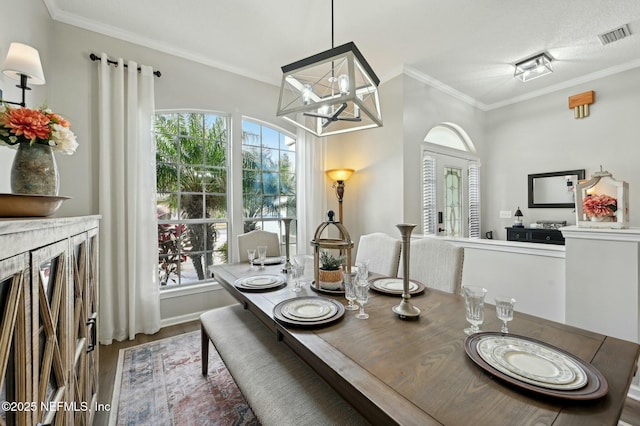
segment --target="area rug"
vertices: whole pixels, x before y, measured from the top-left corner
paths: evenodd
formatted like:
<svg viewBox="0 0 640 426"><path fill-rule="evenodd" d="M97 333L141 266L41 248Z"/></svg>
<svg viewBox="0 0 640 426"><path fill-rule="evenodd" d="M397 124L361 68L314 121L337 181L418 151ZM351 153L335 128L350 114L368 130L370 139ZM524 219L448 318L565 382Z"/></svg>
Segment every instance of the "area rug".
<svg viewBox="0 0 640 426"><path fill-rule="evenodd" d="M248 425L253 426L260 425L219 355L211 345L209 351L209 371L207 377L201 375L200 332L196 331L120 350L113 395L109 424L118 426L161 425Z"/></svg>

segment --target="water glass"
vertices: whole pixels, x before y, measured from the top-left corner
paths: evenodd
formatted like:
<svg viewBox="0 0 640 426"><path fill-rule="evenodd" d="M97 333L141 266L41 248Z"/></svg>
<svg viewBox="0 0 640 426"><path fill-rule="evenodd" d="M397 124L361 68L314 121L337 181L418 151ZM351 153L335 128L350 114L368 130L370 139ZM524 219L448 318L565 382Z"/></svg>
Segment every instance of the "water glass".
<svg viewBox="0 0 640 426"><path fill-rule="evenodd" d="M360 306L360 310L355 316L356 318L361 319L365 319L369 318L369 314L365 313L364 306L368 301L368 297L369 283L367 280L356 280L355 291L356 289L356 299Z"/></svg>
<svg viewBox="0 0 640 426"><path fill-rule="evenodd" d="M348 301L348 305L344 308L347 310L359 310L358 306L353 303L356 299L356 272L346 272L346 270L343 274L343 278L345 290L345 296Z"/></svg>
<svg viewBox="0 0 640 426"><path fill-rule="evenodd" d="M260 269L264 269L264 264L266 257L267 250L267 246L257 246L258 257L260 264Z"/></svg>
<svg viewBox="0 0 640 426"><path fill-rule="evenodd" d="M495 298L496 315L503 323L501 329L501 333L508 333L507 323L513 319L515 299L507 297L500 296Z"/></svg>
<svg viewBox="0 0 640 426"><path fill-rule="evenodd" d="M480 332L479 326L484 322L484 301L487 291L485 288L477 286L463 286L462 288L465 301L466 313L466 319L472 326L463 330L468 335Z"/></svg>
<svg viewBox="0 0 640 426"><path fill-rule="evenodd" d="M292 286L291 290L296 293L301 292L300 277L297 270L293 267L287 271L287 283L292 285Z"/></svg>
<svg viewBox="0 0 640 426"><path fill-rule="evenodd" d="M368 280L368 276L369 272L368 268L369 264L369 260L361 260L363 261L358 261L355 265L357 269L357 280Z"/></svg>
<svg viewBox="0 0 640 426"><path fill-rule="evenodd" d="M256 257L256 250L255 248L253 249L247 249L248 258L250 265L249 271L254 269L254 265L253 263Z"/></svg>

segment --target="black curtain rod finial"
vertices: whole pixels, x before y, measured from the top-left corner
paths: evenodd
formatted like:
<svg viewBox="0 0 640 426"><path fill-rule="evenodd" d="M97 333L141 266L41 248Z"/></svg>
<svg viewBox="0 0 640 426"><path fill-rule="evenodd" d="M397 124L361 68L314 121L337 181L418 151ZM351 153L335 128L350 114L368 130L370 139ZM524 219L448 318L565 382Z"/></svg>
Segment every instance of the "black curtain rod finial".
<svg viewBox="0 0 640 426"><path fill-rule="evenodd" d="M93 53L92 52L89 56L89 58L93 61L101 61L101 57ZM161 73L158 69L152 73L157 77L161 77ZM118 65L117 64L119 63L116 61L112 61L114 60L107 59L108 64ZM123 67L127 68L128 66L125 62ZM142 71L140 67L138 67L138 71Z"/></svg>

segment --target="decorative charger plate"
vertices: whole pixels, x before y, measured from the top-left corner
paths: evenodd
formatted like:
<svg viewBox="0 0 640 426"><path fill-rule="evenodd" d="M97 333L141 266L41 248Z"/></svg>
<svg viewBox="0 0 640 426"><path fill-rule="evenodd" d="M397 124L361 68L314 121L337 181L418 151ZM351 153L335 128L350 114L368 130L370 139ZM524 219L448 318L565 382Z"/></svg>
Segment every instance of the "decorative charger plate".
<svg viewBox="0 0 640 426"><path fill-rule="evenodd" d="M378 292L391 295L397 295L401 296L403 292L403 278L389 277L380 277L371 280L371 289ZM415 280L410 280L409 285L409 294L413 295L423 293L426 287L421 283Z"/></svg>
<svg viewBox="0 0 640 426"><path fill-rule="evenodd" d="M312 281L310 286L311 290L318 293L330 295L336 295L338 296L346 294L343 286L342 284L340 289L336 289L318 288L315 285L315 281Z"/></svg>
<svg viewBox="0 0 640 426"><path fill-rule="evenodd" d="M523 336L493 332L480 332L467 337L464 343L465 351L472 361L487 372L517 387L543 395L572 400L592 400L605 396L608 391L608 384L606 378L594 366L563 350L540 341ZM580 370L584 372L586 383L575 389L565 387L551 388L554 384L546 382L567 380L559 378L562 373L554 374L548 373L559 365L554 363L565 363L564 366L575 365L579 368L574 381L568 384L581 382ZM503 360L503 364L511 364L510 368L505 367L496 361L495 357L500 357L504 349L498 349L495 355L492 348L487 356L486 347L501 348L517 341L516 349L512 348L508 351L519 351L523 358L521 362ZM523 371L523 366L525 370L529 370L528 375L536 375L544 379L539 382L512 371L517 370ZM538 353L554 353L553 362L539 357L533 347L538 349ZM486 356L492 358L492 363L487 362L479 352L480 345ZM487 339L494 339L494 344L485 345L481 343ZM531 369L525 366L531 361L538 366ZM502 339L507 343L497 343Z"/></svg>
<svg viewBox="0 0 640 426"><path fill-rule="evenodd" d="M266 257L264 261L264 265L272 265L279 264L283 262L283 258L281 257ZM260 260L256 258L256 259L253 260L253 265L256 266L260 266L261 264Z"/></svg>
<svg viewBox="0 0 640 426"><path fill-rule="evenodd" d="M50 216L56 212L64 200L70 199L72 197L62 196L57 196L22 194L0 194L0 217L43 217Z"/></svg>
<svg viewBox="0 0 640 426"><path fill-rule="evenodd" d="M341 303L335 300L316 296L305 296L285 300L279 303L275 306L273 311L275 320L288 325L308 327L314 327L326 325L340 320L344 316L345 308Z"/></svg>
<svg viewBox="0 0 640 426"><path fill-rule="evenodd" d="M581 388L587 384L587 376L583 369L567 355L537 343L506 335L504 336L488 336L477 342L477 352L488 364L504 373L529 383L547 388L569 390Z"/></svg>
<svg viewBox="0 0 640 426"><path fill-rule="evenodd" d="M275 275L264 274L260 275L254 275L238 279L234 282L234 286L239 289L245 291L269 291L274 290L286 285L286 280L284 276L280 275Z"/></svg>

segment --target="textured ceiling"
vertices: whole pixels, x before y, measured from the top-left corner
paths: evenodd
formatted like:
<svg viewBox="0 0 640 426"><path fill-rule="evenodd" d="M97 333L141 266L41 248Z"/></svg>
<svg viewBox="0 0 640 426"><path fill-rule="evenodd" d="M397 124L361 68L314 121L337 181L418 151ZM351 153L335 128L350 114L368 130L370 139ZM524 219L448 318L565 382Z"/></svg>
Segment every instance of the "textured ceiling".
<svg viewBox="0 0 640 426"><path fill-rule="evenodd" d="M489 109L598 77L640 66L640 0L378 0L334 0L335 46L353 40L383 82L403 72L432 83L483 109ZM273 84L280 84L281 66L331 48L331 0L44 0L53 19L207 64ZM513 63L545 50L554 58L552 75L525 83L513 79ZM632 36L603 47L597 35L628 23Z"/></svg>

